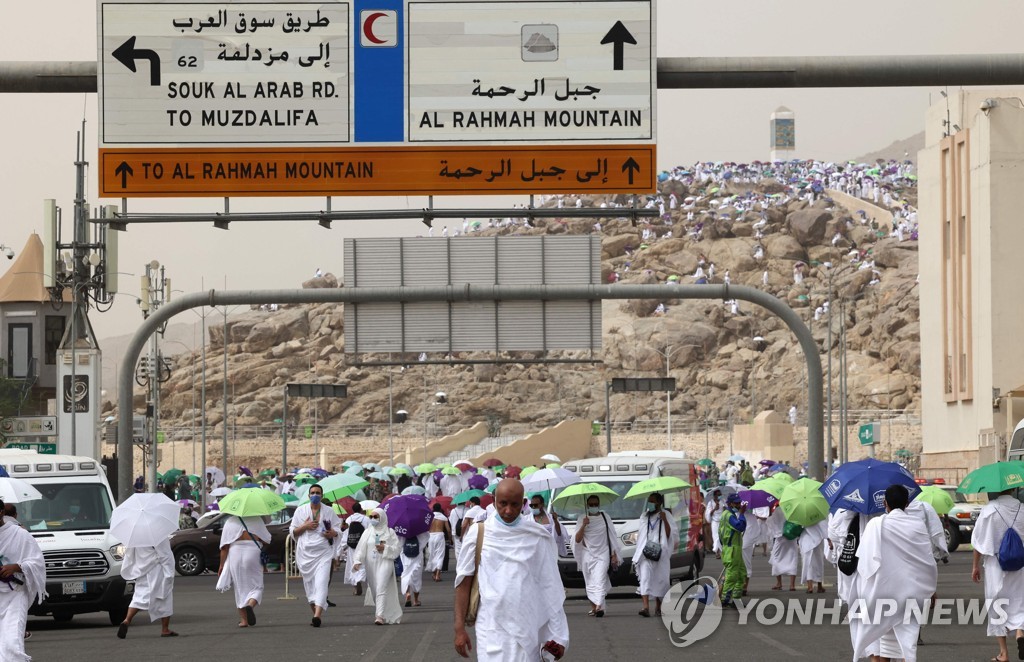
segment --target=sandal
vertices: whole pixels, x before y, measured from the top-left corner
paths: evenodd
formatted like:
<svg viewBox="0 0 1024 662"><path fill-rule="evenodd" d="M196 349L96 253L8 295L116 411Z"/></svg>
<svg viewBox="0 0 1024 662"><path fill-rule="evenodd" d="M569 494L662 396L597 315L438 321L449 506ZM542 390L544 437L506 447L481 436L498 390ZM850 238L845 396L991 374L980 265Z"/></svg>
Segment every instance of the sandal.
<svg viewBox="0 0 1024 662"><path fill-rule="evenodd" d="M604 611L603 609L599 609L595 611L595 617L600 618L604 617Z"/></svg>
<svg viewBox="0 0 1024 662"><path fill-rule="evenodd" d="M123 622L119 626L117 632L117 638L121 639L125 639L128 631L129 625Z"/></svg>
<svg viewBox="0 0 1024 662"><path fill-rule="evenodd" d="M642 609L637 613L641 616L646 618L650 617L650 614L648 609Z"/></svg>
<svg viewBox="0 0 1024 662"><path fill-rule="evenodd" d="M774 591L780 591L782 590L782 586L781 585L779 586L775 586L771 587L771 590Z"/></svg>
<svg viewBox="0 0 1024 662"><path fill-rule="evenodd" d="M379 618L374 621L374 624L380 626L384 625L384 620Z"/></svg>
<svg viewBox="0 0 1024 662"><path fill-rule="evenodd" d="M1024 660L1024 637L1016 638L1016 642L1018 651L1018 659Z"/></svg>
<svg viewBox="0 0 1024 662"><path fill-rule="evenodd" d="M593 609L587 612L587 616L594 616L596 612Z"/></svg>
<svg viewBox="0 0 1024 662"><path fill-rule="evenodd" d="M254 610L252 606L246 605L244 608L245 618L248 626L254 626L256 623L256 619Z"/></svg>
<svg viewBox="0 0 1024 662"><path fill-rule="evenodd" d="M174 631L170 631L166 633L161 633L160 637L176 637L180 635L176 632Z"/></svg>
<svg viewBox="0 0 1024 662"><path fill-rule="evenodd" d="M311 626L315 628L319 628L320 627L322 622L321 618L313 616L311 620Z"/></svg>

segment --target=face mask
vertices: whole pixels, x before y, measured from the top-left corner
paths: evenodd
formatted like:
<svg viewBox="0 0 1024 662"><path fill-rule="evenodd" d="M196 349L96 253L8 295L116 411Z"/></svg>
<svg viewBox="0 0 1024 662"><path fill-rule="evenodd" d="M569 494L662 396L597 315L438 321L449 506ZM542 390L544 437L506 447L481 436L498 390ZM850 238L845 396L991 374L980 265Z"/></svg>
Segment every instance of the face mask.
<svg viewBox="0 0 1024 662"><path fill-rule="evenodd" d="M543 511L539 508L533 508L531 507L532 514L535 516L540 516L542 512Z"/></svg>
<svg viewBox="0 0 1024 662"><path fill-rule="evenodd" d="M72 515L76 515L80 513L80 506L76 505L71 505L73 506L69 506L69 513Z"/></svg>
<svg viewBox="0 0 1024 662"><path fill-rule="evenodd" d="M516 526L519 522L521 518L518 517L510 523L506 521L499 515L496 519L500 522L506 526L511 527Z"/></svg>
<svg viewBox="0 0 1024 662"><path fill-rule="evenodd" d="M647 503L647 512L652 513L654 513L657 509L657 504L653 503Z"/></svg>
<svg viewBox="0 0 1024 662"><path fill-rule="evenodd" d="M599 507L589 507L588 505L587 511L589 515L597 515L601 512Z"/></svg>
<svg viewBox="0 0 1024 662"><path fill-rule="evenodd" d="M310 503L315 505L319 505L321 503L322 499L322 495L316 494L312 495L310 495Z"/></svg>
<svg viewBox="0 0 1024 662"><path fill-rule="evenodd" d="M372 525L376 528L380 528L383 526L383 522L378 518L372 518L371 521Z"/></svg>

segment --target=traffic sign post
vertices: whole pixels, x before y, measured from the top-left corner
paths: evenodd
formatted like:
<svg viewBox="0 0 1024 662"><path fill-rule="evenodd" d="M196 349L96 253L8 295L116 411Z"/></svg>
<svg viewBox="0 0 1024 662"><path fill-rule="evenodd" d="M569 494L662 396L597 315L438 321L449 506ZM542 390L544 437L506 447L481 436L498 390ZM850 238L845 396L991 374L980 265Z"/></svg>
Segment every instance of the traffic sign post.
<svg viewBox="0 0 1024 662"><path fill-rule="evenodd" d="M48 437L57 435L57 416L19 416L0 419L0 435L7 437Z"/></svg>
<svg viewBox="0 0 1024 662"><path fill-rule="evenodd" d="M9 443L4 447L9 449L34 450L41 454L56 455L56 443L42 443L20 442L15 443Z"/></svg>
<svg viewBox="0 0 1024 662"><path fill-rule="evenodd" d="M862 446L868 446L869 456L874 457L875 451L874 445L880 442L880 422L872 422L874 423L863 424L859 426L858 437Z"/></svg>
<svg viewBox="0 0 1024 662"><path fill-rule="evenodd" d="M223 3L98 2L100 79L100 193L103 197L451 194L650 192L655 191L656 63L653 0L556 0L485 2L466 0L355 0L332 3Z"/></svg>

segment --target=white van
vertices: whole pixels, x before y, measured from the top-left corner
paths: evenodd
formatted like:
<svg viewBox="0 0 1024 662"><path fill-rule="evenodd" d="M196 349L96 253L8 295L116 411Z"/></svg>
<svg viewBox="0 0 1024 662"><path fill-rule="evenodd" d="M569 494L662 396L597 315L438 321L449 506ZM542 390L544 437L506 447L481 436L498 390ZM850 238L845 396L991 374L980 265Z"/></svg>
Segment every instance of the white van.
<svg viewBox="0 0 1024 662"><path fill-rule="evenodd" d="M702 538L703 500L699 487L698 467L683 452L663 451L625 451L611 454L605 457L576 460L564 464L563 468L579 474L583 482L597 482L624 496L635 483L650 478L668 476L679 478L690 484L691 488L677 494L665 494L665 509L674 509L681 499L686 503L686 508L681 508L678 519L679 542L671 557L671 581L696 578L703 567L703 543ZM619 499L606 506L605 511L615 524L616 532L623 544L623 559L617 572L610 576L612 585L638 585L638 578L632 574L630 560L634 554L638 531L638 521L645 505L645 499ZM568 544L567 555L559 557L559 568L563 584L571 588L582 588L584 584ZM575 535L575 520L579 513L559 513L569 535Z"/></svg>
<svg viewBox="0 0 1024 662"><path fill-rule="evenodd" d="M0 449L0 463L10 476L30 483L43 495L42 499L16 504L19 522L33 535L42 550L46 565L48 598L41 604L34 604L28 613L37 616L50 615L59 622L69 621L77 614L107 611L111 624L118 624L124 619L135 585L119 576L125 547L109 533L110 518L115 501L101 465L94 459L80 456L50 455L17 449Z"/></svg>

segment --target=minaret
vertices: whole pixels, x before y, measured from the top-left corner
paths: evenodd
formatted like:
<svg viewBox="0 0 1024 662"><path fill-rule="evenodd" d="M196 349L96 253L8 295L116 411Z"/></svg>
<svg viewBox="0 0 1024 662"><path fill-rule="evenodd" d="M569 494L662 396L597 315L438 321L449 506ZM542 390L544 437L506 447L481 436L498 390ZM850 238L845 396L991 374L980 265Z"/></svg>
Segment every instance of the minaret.
<svg viewBox="0 0 1024 662"><path fill-rule="evenodd" d="M795 158L796 139L795 141L795 114L788 108L780 105L770 116L770 161L785 161Z"/></svg>

